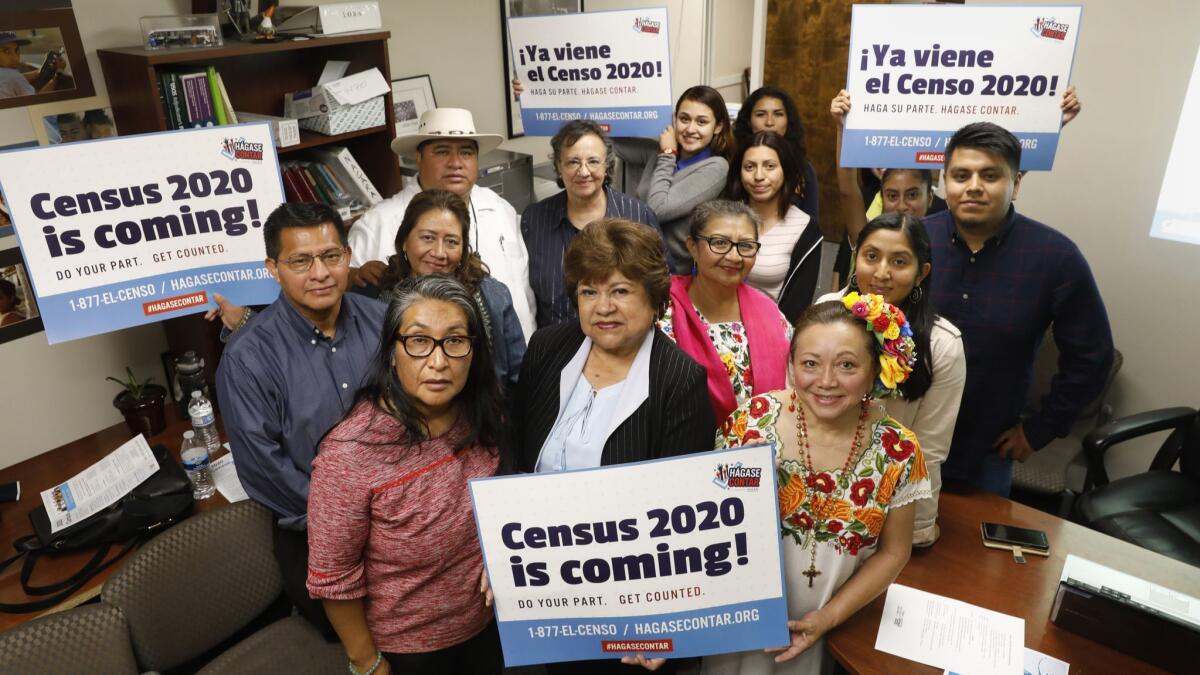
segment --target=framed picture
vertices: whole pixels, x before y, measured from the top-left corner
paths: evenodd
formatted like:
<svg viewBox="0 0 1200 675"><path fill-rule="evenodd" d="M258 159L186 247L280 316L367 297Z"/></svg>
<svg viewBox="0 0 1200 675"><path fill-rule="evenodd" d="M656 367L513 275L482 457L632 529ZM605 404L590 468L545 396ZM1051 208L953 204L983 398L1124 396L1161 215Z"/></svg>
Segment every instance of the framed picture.
<svg viewBox="0 0 1200 675"><path fill-rule="evenodd" d="M44 330L43 324L23 260L18 247L0 251L0 344Z"/></svg>
<svg viewBox="0 0 1200 675"><path fill-rule="evenodd" d="M31 123L39 145L48 145L106 138L117 136L117 131L107 97L95 96L86 98L33 106L28 107Z"/></svg>
<svg viewBox="0 0 1200 675"><path fill-rule="evenodd" d="M0 190L0 239L14 235L14 228L12 224L10 211L6 203L2 190ZM38 145L36 141L29 141L5 146L0 146L0 153L11 150Z"/></svg>
<svg viewBox="0 0 1200 675"><path fill-rule="evenodd" d="M391 82L395 120L395 133L397 137L415 133L418 129L420 117L424 112L437 106L430 76L428 74L395 80Z"/></svg>
<svg viewBox="0 0 1200 675"><path fill-rule="evenodd" d="M95 92L73 11L69 8L22 11L0 11L0 109L94 96Z"/></svg>
<svg viewBox="0 0 1200 675"><path fill-rule="evenodd" d="M501 28L502 34L504 95L506 99L505 107L508 121L508 134L511 139L525 135L521 120L519 103L512 94L511 80L517 75L512 63L512 49L507 30L507 20L512 17L533 16L539 15L580 13L584 11L584 0L501 0Z"/></svg>

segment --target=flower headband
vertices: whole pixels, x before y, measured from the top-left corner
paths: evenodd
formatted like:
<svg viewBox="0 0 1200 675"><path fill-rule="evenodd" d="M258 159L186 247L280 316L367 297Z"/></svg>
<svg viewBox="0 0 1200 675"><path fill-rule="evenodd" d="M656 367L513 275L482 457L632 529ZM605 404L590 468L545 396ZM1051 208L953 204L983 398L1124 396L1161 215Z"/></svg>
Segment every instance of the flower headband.
<svg viewBox="0 0 1200 675"><path fill-rule="evenodd" d="M850 292L843 297L842 303L847 310L866 322L868 329L882 346L883 352L879 357L880 371L871 395L880 398L898 395L898 387L909 378L916 355L916 347L908 321L900 308L885 302L882 296L874 294L861 295L857 292Z"/></svg>

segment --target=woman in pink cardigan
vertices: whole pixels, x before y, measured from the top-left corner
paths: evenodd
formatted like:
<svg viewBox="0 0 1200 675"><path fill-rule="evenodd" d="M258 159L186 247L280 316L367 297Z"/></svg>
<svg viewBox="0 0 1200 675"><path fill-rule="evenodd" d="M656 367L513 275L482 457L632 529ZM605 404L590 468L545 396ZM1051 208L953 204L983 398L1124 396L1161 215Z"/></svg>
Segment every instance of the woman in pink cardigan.
<svg viewBox="0 0 1200 675"><path fill-rule="evenodd" d="M672 277L670 299L665 313L658 323L659 329L706 369L708 390L716 420L724 420L741 403L757 393L785 387L788 352L792 331L787 320L770 297L746 284L745 279L753 267L760 247L758 239L759 217L743 203L717 200L701 204L691 214L686 245L695 263L693 275Z"/></svg>

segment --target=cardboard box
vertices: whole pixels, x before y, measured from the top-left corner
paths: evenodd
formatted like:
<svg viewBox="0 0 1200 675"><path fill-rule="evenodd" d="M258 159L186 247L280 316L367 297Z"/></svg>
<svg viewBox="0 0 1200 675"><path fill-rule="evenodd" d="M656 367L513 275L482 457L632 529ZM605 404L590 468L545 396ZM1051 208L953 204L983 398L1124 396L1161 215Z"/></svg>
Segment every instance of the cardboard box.
<svg viewBox="0 0 1200 675"><path fill-rule="evenodd" d="M244 112L236 112L239 123L265 121L270 123L271 132L277 148L289 147L300 143L298 120L288 118Z"/></svg>
<svg viewBox="0 0 1200 675"><path fill-rule="evenodd" d="M384 96L391 90L389 85L377 67L304 90L285 94L284 116L301 120L300 127L323 133L335 134L383 125L385 121Z"/></svg>
<svg viewBox="0 0 1200 675"><path fill-rule="evenodd" d="M383 96L377 96L366 101L346 107L342 107L330 113L301 119L297 122L301 128L328 135L335 135L368 128L383 126L385 122L385 100Z"/></svg>
<svg viewBox="0 0 1200 675"><path fill-rule="evenodd" d="M379 3L373 0L358 2L329 3L305 7L280 7L277 14L276 28L279 32L288 33L298 32L313 35L328 35L358 31L381 30L382 24Z"/></svg>

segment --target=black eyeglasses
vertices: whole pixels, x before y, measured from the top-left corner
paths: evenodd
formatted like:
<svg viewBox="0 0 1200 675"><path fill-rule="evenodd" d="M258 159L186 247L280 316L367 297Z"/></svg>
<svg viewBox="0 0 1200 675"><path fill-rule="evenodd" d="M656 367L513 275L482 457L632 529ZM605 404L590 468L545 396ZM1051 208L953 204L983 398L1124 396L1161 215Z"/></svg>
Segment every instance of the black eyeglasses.
<svg viewBox="0 0 1200 675"><path fill-rule="evenodd" d="M277 259L277 263L281 262L296 274L306 273L311 267L314 260L319 258L326 268L336 268L342 265L348 258L347 252L343 247L326 251L315 256L311 255L298 255L281 261Z"/></svg>
<svg viewBox="0 0 1200 675"><path fill-rule="evenodd" d="M749 257L754 257L761 247L761 243L754 241L742 241L734 242L724 237L716 236L712 236L694 235L693 239L705 241L712 252L716 254L723 255L727 253L736 246L738 255L744 258Z"/></svg>
<svg viewBox="0 0 1200 675"><path fill-rule="evenodd" d="M406 336L402 335L397 337L397 341L401 343L406 354L412 357L419 358L431 356L435 348L440 347L446 356L452 358L463 358L471 353L474 338L470 336L449 336L439 339L424 335L412 335Z"/></svg>

